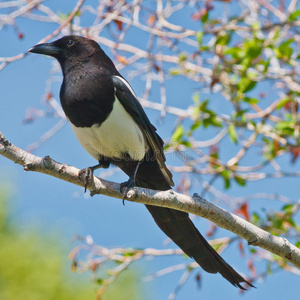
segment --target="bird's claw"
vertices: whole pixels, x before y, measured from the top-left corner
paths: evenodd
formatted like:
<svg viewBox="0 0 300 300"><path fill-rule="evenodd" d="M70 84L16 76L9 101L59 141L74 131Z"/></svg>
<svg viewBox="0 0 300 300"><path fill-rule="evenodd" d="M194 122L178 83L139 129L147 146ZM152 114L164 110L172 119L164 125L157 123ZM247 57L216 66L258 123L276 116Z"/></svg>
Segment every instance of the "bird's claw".
<svg viewBox="0 0 300 300"><path fill-rule="evenodd" d="M88 184L92 184L93 180L93 172L94 170L90 167L86 168L85 168L81 170L80 170L78 175L81 180L83 180L84 186L84 192L86 192Z"/></svg>
<svg viewBox="0 0 300 300"><path fill-rule="evenodd" d="M135 182L131 177L129 180L120 184L120 190L121 194L123 192L123 196L122 201L123 205L125 205L125 201L124 203L126 196L127 198L127 194L130 189L135 187ZM123 190L124 188L124 193Z"/></svg>

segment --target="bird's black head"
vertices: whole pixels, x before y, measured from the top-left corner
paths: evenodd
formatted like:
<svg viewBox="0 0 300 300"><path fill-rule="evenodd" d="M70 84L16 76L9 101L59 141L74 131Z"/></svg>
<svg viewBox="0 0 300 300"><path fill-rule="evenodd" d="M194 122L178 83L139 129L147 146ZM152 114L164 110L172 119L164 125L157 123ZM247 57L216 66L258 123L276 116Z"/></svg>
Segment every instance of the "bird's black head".
<svg viewBox="0 0 300 300"><path fill-rule="evenodd" d="M51 43L37 44L27 51L29 52L36 53L51 56L57 59L62 66L66 61L70 62L81 61L86 59L92 56L96 53L101 50L100 46L94 41L90 39L80 36L73 35L69 35L62 38Z"/></svg>

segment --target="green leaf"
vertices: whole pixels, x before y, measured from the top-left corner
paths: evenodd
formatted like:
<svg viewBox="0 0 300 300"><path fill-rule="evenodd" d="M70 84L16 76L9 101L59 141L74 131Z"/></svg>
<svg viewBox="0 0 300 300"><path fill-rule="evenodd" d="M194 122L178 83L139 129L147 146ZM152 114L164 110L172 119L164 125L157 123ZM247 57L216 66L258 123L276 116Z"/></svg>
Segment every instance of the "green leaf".
<svg viewBox="0 0 300 300"><path fill-rule="evenodd" d="M291 121L280 121L282 122L278 122L275 127L277 129L285 129L289 130L290 128L292 131L295 125L295 122Z"/></svg>
<svg viewBox="0 0 300 300"><path fill-rule="evenodd" d="M245 50L240 47L227 47L225 51L224 52L225 55L228 54L232 56L232 58L241 60L245 55Z"/></svg>
<svg viewBox="0 0 300 300"><path fill-rule="evenodd" d="M216 117L218 116L213 116L211 119L211 125L212 125L216 127L223 127L222 124L222 122Z"/></svg>
<svg viewBox="0 0 300 300"><path fill-rule="evenodd" d="M256 225L257 225L260 219L260 217L255 211L252 215L252 222Z"/></svg>
<svg viewBox="0 0 300 300"><path fill-rule="evenodd" d="M223 170L221 173L222 176L224 180L225 185L225 189L228 189L230 186L230 174L228 170Z"/></svg>
<svg viewBox="0 0 300 300"><path fill-rule="evenodd" d="M245 186L246 185L246 181L243 177L236 175L235 177L234 175L234 180L241 186Z"/></svg>
<svg viewBox="0 0 300 300"><path fill-rule="evenodd" d="M235 127L233 123L231 123L228 128L228 130L229 136L232 141L232 142L237 143L237 133Z"/></svg>
<svg viewBox="0 0 300 300"><path fill-rule="evenodd" d="M180 141L180 144L185 146L189 148L191 148L191 146L192 146L190 142L185 140L181 140L183 141Z"/></svg>
<svg viewBox="0 0 300 300"><path fill-rule="evenodd" d="M199 105L200 103L200 95L197 91L195 94L194 92L192 99L195 104L195 105Z"/></svg>
<svg viewBox="0 0 300 300"><path fill-rule="evenodd" d="M204 128L207 128L209 126L222 127L222 124L217 118L214 114L213 112L211 115L210 113L210 116L204 119L203 120L203 124Z"/></svg>
<svg viewBox="0 0 300 300"><path fill-rule="evenodd" d="M217 159L219 159L219 157L218 152L214 152L210 154L210 157Z"/></svg>
<svg viewBox="0 0 300 300"><path fill-rule="evenodd" d="M186 267L186 270L189 272L195 269L197 266L189 265Z"/></svg>
<svg viewBox="0 0 300 300"><path fill-rule="evenodd" d="M271 227L273 228L281 230L284 230L283 224L283 220L282 220L281 216L280 216L277 214L273 215L272 217L270 216L271 217L271 221L273 226ZM274 234L278 234L276 233L274 232Z"/></svg>
<svg viewBox="0 0 300 300"><path fill-rule="evenodd" d="M228 44L230 42L231 36L230 34L226 33L222 33L218 35L216 40L215 45L218 45L219 44L224 46Z"/></svg>
<svg viewBox="0 0 300 300"><path fill-rule="evenodd" d="M201 103L200 102L199 109L201 111L206 112L207 110L207 105L209 100L207 98L206 100Z"/></svg>
<svg viewBox="0 0 300 300"><path fill-rule="evenodd" d="M300 248L300 240L296 242L295 246L298 248Z"/></svg>
<svg viewBox="0 0 300 300"><path fill-rule="evenodd" d="M244 91L244 93L245 93L251 90L256 86L257 82L255 81L253 81L249 80L249 83L246 87Z"/></svg>
<svg viewBox="0 0 300 300"><path fill-rule="evenodd" d="M187 55L183 52L182 51L179 55L179 62L181 62L186 61L187 57Z"/></svg>
<svg viewBox="0 0 300 300"><path fill-rule="evenodd" d="M104 281L104 279L100 278L98 278L95 280L98 285L102 285Z"/></svg>
<svg viewBox="0 0 300 300"><path fill-rule="evenodd" d="M255 30L259 30L261 28L261 24L257 21L252 23L251 24L251 28Z"/></svg>
<svg viewBox="0 0 300 300"><path fill-rule="evenodd" d="M222 243L216 243L212 245L211 245L214 250L217 251L221 248L219 247L222 247L224 243L220 242Z"/></svg>
<svg viewBox="0 0 300 300"><path fill-rule="evenodd" d="M253 81L246 77L242 77L240 81L237 86L240 93L245 93L251 90L256 86L257 82L255 81Z"/></svg>
<svg viewBox="0 0 300 300"><path fill-rule="evenodd" d="M288 18L288 21L293 21L297 20L300 16L300 9L298 10L297 10L291 13Z"/></svg>
<svg viewBox="0 0 300 300"><path fill-rule="evenodd" d="M233 113L235 113L235 118L237 118L242 119L245 113L249 111L250 110L247 109L243 110L239 110Z"/></svg>
<svg viewBox="0 0 300 300"><path fill-rule="evenodd" d="M294 204L287 204L283 206L282 209L285 213L286 214L291 214L292 212L292 210L294 206Z"/></svg>
<svg viewBox="0 0 300 300"><path fill-rule="evenodd" d="M294 42L294 39L289 39L280 44L278 48L274 50L278 58L283 58L281 57L288 58L288 60L291 56L293 52L293 50L290 46L291 43Z"/></svg>
<svg viewBox="0 0 300 300"><path fill-rule="evenodd" d="M196 120L192 125L190 128L190 130L188 134L190 136L194 130L195 131L198 127L199 129L199 127L201 124L202 123L198 120Z"/></svg>
<svg viewBox="0 0 300 300"><path fill-rule="evenodd" d="M281 99L277 105L276 109L278 109L278 110L285 106L286 103L292 100L290 99L292 98L283 98L285 99Z"/></svg>
<svg viewBox="0 0 300 300"><path fill-rule="evenodd" d="M137 252L133 249L129 249L131 248L127 249L125 253L124 252L124 257L130 257L135 255L136 253Z"/></svg>
<svg viewBox="0 0 300 300"><path fill-rule="evenodd" d="M198 44L201 45L202 43L202 41L204 33L202 31L198 31L200 32L197 32L196 37Z"/></svg>
<svg viewBox="0 0 300 300"><path fill-rule="evenodd" d="M256 58L261 54L263 45L261 40L256 39L252 39L245 42L244 46L246 49L246 56L249 56L251 58Z"/></svg>
<svg viewBox="0 0 300 300"><path fill-rule="evenodd" d="M208 46L201 46L199 49L202 51L209 51L210 49L210 47Z"/></svg>
<svg viewBox="0 0 300 300"><path fill-rule="evenodd" d="M181 70L177 68L173 68L169 69L169 74L174 76L179 75L181 74Z"/></svg>
<svg viewBox="0 0 300 300"><path fill-rule="evenodd" d="M206 23L208 19L209 13L208 15L208 11L207 10L205 14L203 14L203 16L201 18L202 23Z"/></svg>
<svg viewBox="0 0 300 300"><path fill-rule="evenodd" d="M184 133L184 129L182 125L179 125L174 132L171 138L171 140L176 141L177 141L182 137Z"/></svg>
<svg viewBox="0 0 300 300"><path fill-rule="evenodd" d="M291 225L291 226L295 228L296 226L296 224L294 220L292 220L294 219L290 217L285 220Z"/></svg>
<svg viewBox="0 0 300 300"><path fill-rule="evenodd" d="M259 61L260 62L256 65L260 65L264 66L263 73L264 74L266 73L270 64L270 59L266 60L267 61L263 60Z"/></svg>
<svg viewBox="0 0 300 300"><path fill-rule="evenodd" d="M248 103L251 104L255 104L259 102L259 100L254 98L246 97L245 98L244 96L243 101Z"/></svg>

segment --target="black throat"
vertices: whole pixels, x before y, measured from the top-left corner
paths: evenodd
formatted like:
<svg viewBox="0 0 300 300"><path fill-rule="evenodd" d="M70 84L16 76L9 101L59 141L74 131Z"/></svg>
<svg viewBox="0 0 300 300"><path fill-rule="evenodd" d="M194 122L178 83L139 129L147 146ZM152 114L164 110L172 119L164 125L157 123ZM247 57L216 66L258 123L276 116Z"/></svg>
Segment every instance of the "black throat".
<svg viewBox="0 0 300 300"><path fill-rule="evenodd" d="M112 78L100 67L92 63L86 64L78 63L67 70L64 74L64 78L60 92L60 98L62 107L67 117L71 123L77 127L90 127L95 124L101 125L108 117L112 110L115 98L114 88Z"/></svg>

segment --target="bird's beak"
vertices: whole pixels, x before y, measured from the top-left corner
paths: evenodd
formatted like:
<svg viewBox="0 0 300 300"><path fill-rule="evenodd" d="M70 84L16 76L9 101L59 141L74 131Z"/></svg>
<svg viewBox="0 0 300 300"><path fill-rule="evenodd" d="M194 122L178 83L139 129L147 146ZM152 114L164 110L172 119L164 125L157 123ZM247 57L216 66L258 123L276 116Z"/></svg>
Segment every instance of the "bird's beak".
<svg viewBox="0 0 300 300"><path fill-rule="evenodd" d="M28 52L53 56L55 57L56 55L60 54L61 50L60 48L55 46L51 43L41 43L43 44L38 44L29 49Z"/></svg>

